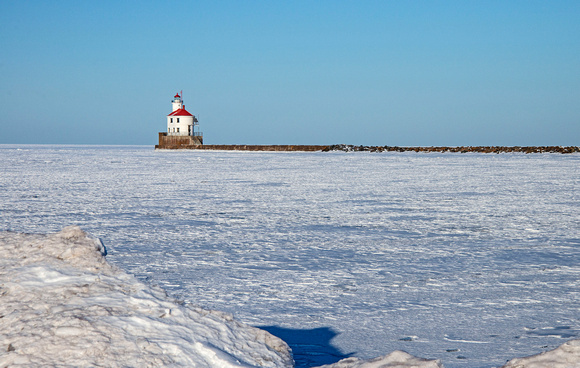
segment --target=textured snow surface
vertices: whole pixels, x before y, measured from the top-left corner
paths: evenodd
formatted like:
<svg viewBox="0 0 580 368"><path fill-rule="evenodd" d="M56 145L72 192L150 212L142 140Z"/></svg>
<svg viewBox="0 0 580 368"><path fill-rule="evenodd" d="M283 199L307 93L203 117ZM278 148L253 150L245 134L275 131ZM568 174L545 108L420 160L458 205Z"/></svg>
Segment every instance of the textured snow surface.
<svg viewBox="0 0 580 368"><path fill-rule="evenodd" d="M0 233L0 354L0 367L26 366L70 366L145 367L149 366L198 367L291 367L292 361L287 345L281 340L262 330L234 321L231 315L197 308L191 309L170 301L162 290L149 287L120 270L107 264L103 256L104 249L100 240L91 238L78 227L71 226L54 235L31 235L4 232Z"/></svg>
<svg viewBox="0 0 580 368"><path fill-rule="evenodd" d="M443 368L443 365L439 361L423 359L414 357L407 353L402 351L395 351L386 356L368 360L363 360L356 358L347 358L333 364L321 366L320 368Z"/></svg>
<svg viewBox="0 0 580 368"><path fill-rule="evenodd" d="M27 366L103 366L114 367L137 366L236 367L293 367L288 346L281 340L262 330L234 321L230 314L196 308L188 308L171 301L163 291L146 285L106 262L104 258L106 250L101 241L91 237L76 226L69 226L57 234L37 235L7 232L0 232L0 367ZM394 351L386 356L365 360L352 357L319 368L436 368L443 367L440 361L417 358L403 351ZM573 340L554 350L531 357L511 360L504 368L566 368L580 366L580 340Z"/></svg>
<svg viewBox="0 0 580 368"><path fill-rule="evenodd" d="M438 359L447 367L500 367L513 358L538 354L580 337L580 155L548 154L326 153L155 151L150 147L0 146L0 229L36 233L56 232L71 223L104 240L109 252L106 260L140 279L160 286L172 296L191 304L232 314L236 320L261 327L289 343L299 368L334 363L345 358L373 359L398 349L426 359Z"/></svg>

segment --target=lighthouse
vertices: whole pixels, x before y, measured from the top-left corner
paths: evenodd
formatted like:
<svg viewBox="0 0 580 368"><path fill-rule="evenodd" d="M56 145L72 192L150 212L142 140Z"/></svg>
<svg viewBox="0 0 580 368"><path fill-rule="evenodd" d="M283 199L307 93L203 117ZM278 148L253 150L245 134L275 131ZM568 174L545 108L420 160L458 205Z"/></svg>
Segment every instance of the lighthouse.
<svg viewBox="0 0 580 368"><path fill-rule="evenodd" d="M177 92L172 101L172 112L167 117L167 131L169 136L196 136L195 128L198 124L197 118L186 110L181 95Z"/></svg>
<svg viewBox="0 0 580 368"><path fill-rule="evenodd" d="M172 104L172 112L167 115L167 131L159 133L159 143L155 148L185 148L189 146L199 146L203 144L203 136L201 132L196 131L195 127L198 126L198 119L186 110L183 102L182 93L176 93L171 102Z"/></svg>

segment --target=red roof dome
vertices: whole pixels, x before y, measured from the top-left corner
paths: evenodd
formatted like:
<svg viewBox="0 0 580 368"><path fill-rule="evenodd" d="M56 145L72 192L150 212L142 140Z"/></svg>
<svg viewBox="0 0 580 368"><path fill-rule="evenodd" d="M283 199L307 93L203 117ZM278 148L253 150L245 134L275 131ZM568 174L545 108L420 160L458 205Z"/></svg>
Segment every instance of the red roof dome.
<svg viewBox="0 0 580 368"><path fill-rule="evenodd" d="M169 114L168 116L194 116L186 110L185 109L183 106L181 109L178 109Z"/></svg>
<svg viewBox="0 0 580 368"><path fill-rule="evenodd" d="M175 98L180 98L181 97L178 92L174 97Z"/></svg>

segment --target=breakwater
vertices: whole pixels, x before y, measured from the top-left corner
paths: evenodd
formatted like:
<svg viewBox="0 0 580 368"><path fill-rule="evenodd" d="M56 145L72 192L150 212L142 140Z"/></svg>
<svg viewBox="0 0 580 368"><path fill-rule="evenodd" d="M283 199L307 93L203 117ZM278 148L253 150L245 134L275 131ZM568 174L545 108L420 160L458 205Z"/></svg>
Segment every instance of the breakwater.
<svg viewBox="0 0 580 368"><path fill-rule="evenodd" d="M307 152L322 151L327 151L329 146L327 145L197 145L185 146L186 145L178 147L166 147L156 146L157 149L162 148L166 148L170 149L174 148L183 149L208 150L224 150L247 151L303 151Z"/></svg>
<svg viewBox="0 0 580 368"><path fill-rule="evenodd" d="M410 147L388 146L360 146L341 144L328 146L324 151L334 151L357 152L367 151L374 152L450 152L467 153L471 152L484 153L506 153L510 152L533 153L560 153L564 154L580 152L580 147L576 146L464 146L450 147L446 146L430 147Z"/></svg>
<svg viewBox="0 0 580 368"><path fill-rule="evenodd" d="M458 146L454 147L448 146L418 147L382 146L370 146L356 145L336 144L334 145L206 145L156 146L156 149L184 149L207 150L224 150L247 151L294 151L313 152L317 151L328 152L333 151L356 152L446 152L467 153L471 152L478 153L502 153L517 152L529 154L532 153L559 153L563 154L576 153L580 153L580 147L576 146Z"/></svg>

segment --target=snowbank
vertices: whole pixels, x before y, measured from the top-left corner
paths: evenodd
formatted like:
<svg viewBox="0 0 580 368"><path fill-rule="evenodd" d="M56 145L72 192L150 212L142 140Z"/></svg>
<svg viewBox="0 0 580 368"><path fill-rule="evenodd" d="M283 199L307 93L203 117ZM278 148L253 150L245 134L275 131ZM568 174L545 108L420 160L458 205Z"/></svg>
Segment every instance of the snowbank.
<svg viewBox="0 0 580 368"><path fill-rule="evenodd" d="M0 231L0 367L27 366L98 366L119 367L123 366L222 367L293 367L290 350L285 342L267 332L236 321L226 313L188 307L170 299L163 290L143 284L134 277L107 263L105 259L106 250L100 240L91 237L76 226L70 226L55 234L35 235ZM580 340L572 340L554 350L530 357L511 360L504 368L543 368L580 367ZM349 358L319 368L442 368L440 361L417 358L402 351L395 351L385 356L369 360Z"/></svg>
<svg viewBox="0 0 580 368"><path fill-rule="evenodd" d="M511 360L502 368L576 368L580 367L580 340L572 340L563 344L559 347L550 351L524 358L519 358Z"/></svg>
<svg viewBox="0 0 580 368"><path fill-rule="evenodd" d="M106 262L104 257L105 249L99 239L92 239L78 227L68 227L59 233L48 235L32 235L0 232L0 358L0 366L104 366L243 367L291 367L293 363L288 346L281 340L262 330L234 321L231 316L220 312L189 308L170 301L163 291L146 285Z"/></svg>

